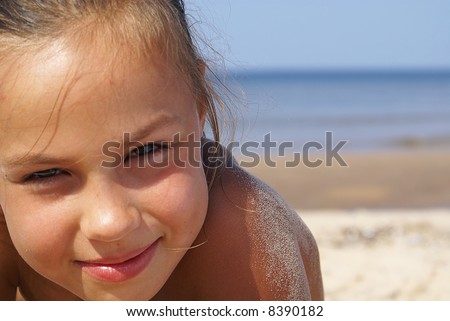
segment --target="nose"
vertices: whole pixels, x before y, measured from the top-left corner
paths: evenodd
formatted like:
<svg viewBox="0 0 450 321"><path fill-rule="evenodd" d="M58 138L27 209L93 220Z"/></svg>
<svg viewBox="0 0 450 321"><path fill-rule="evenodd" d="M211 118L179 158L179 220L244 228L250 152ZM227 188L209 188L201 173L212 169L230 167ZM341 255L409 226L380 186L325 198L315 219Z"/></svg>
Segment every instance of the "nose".
<svg viewBox="0 0 450 321"><path fill-rule="evenodd" d="M130 203L126 188L106 179L98 179L88 184L91 185L84 190L85 196L79 201L83 202L81 217L80 228L82 232L89 240L93 240L105 242L114 242L122 239L140 226L141 222L141 214L138 209Z"/></svg>

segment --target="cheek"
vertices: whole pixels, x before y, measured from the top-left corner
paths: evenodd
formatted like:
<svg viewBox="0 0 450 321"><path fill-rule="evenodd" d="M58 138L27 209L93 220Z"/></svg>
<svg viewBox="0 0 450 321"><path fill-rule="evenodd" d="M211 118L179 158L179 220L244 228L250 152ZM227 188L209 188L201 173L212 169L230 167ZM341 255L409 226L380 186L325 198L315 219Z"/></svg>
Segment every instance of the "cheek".
<svg viewBox="0 0 450 321"><path fill-rule="evenodd" d="M45 268L47 269L57 262L61 261L67 251L71 246L69 245L71 233L68 222L63 219L64 217L60 210L49 206L43 206L34 202L16 202L7 202L14 205L5 207L5 215L12 240L18 252L27 263L38 271Z"/></svg>
<svg viewBox="0 0 450 321"><path fill-rule="evenodd" d="M157 187L158 192L147 198L147 200L153 199L152 203L155 205L151 210L151 215L157 219L165 228L166 235L168 240L175 243L174 246L190 246L190 244L197 235L203 225L208 205L208 191L203 169L192 168L180 169L174 169L172 174L166 179L160 182Z"/></svg>

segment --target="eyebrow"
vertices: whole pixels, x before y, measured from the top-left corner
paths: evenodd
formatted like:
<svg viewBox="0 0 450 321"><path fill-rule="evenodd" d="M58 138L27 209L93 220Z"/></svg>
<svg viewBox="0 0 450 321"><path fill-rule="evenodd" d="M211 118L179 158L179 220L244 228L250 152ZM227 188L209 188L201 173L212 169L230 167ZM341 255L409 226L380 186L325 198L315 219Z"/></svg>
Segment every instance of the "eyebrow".
<svg viewBox="0 0 450 321"><path fill-rule="evenodd" d="M16 155L5 158L2 167L9 169L9 168L21 166L25 167L33 165L46 164L76 164L79 160L74 162L73 159L62 157L54 157L41 153L28 152L28 153L21 155ZM160 128L163 126L167 126L176 121L180 117L174 116L170 116L166 114L162 114L149 123L139 128L135 131L123 132L120 139L122 145L125 132L129 133L131 142L137 142L151 135L155 130Z"/></svg>
<svg viewBox="0 0 450 321"><path fill-rule="evenodd" d="M30 152L22 156L20 155L16 155L12 157L6 158L4 162L2 167L9 169L15 167L26 167L31 165L48 164L72 164L77 163L72 160L62 157L53 157L46 155L42 153L36 153Z"/></svg>
<svg viewBox="0 0 450 321"><path fill-rule="evenodd" d="M152 120L149 124L145 124L145 125L132 132L130 131L122 133L121 139L123 139L125 133L130 134L130 139L134 141L139 141L151 135L155 130L160 128L164 126L167 126L175 122L179 117L174 115L170 115L165 114L160 114L157 118Z"/></svg>

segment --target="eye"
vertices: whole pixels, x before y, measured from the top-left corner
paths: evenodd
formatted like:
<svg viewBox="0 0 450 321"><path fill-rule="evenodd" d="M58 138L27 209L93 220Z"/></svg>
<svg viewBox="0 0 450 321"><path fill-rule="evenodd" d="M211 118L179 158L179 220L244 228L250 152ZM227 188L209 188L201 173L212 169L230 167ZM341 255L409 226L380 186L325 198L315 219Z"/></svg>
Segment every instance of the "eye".
<svg viewBox="0 0 450 321"><path fill-rule="evenodd" d="M139 156L148 154L153 153L159 150L162 147L159 145L154 143L150 143L150 144L145 145L135 149L130 152L129 157L137 157Z"/></svg>
<svg viewBox="0 0 450 321"><path fill-rule="evenodd" d="M131 151L126 158L125 161L127 161L131 158L140 157L145 156L150 154L154 154L157 152L161 151L164 146L165 145L154 143L149 143L149 144L141 146L132 150Z"/></svg>
<svg viewBox="0 0 450 321"><path fill-rule="evenodd" d="M56 178L56 177L60 175L67 174L67 172L61 169L60 169L55 168L51 169L35 172L25 177L25 182L34 182L32 181L41 182L46 182Z"/></svg>
<svg viewBox="0 0 450 321"><path fill-rule="evenodd" d="M167 152L171 143L165 142L152 142L145 145L139 146L131 150L124 160L125 168L135 167L140 168L148 168L148 166L154 167L155 166L160 166L166 163L167 157Z"/></svg>

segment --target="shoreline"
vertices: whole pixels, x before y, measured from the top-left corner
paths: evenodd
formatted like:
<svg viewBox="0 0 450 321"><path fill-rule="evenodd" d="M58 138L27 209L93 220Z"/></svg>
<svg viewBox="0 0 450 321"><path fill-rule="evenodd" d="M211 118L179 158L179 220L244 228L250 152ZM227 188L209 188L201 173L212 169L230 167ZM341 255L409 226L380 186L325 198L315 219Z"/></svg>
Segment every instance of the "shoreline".
<svg viewBox="0 0 450 321"><path fill-rule="evenodd" d="M349 153L341 154L348 166L344 168L335 162L330 166L320 166L316 168L311 168L301 165L290 169L281 165L287 160L291 160L288 156L283 158L277 157L277 167L270 167L264 164L245 169L263 180L280 194L293 208L301 210L328 209L344 209L348 210L361 208L374 209L396 209L433 208L437 207L450 208L450 151L422 151L408 152L399 151L393 152Z"/></svg>

